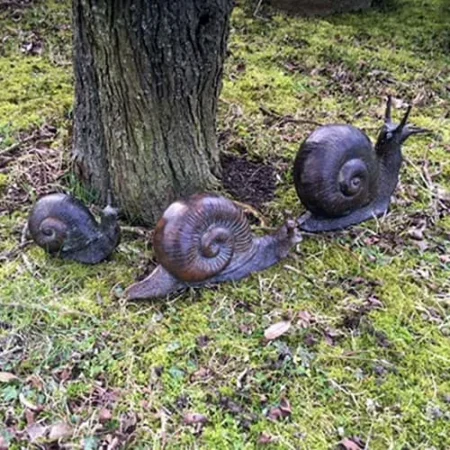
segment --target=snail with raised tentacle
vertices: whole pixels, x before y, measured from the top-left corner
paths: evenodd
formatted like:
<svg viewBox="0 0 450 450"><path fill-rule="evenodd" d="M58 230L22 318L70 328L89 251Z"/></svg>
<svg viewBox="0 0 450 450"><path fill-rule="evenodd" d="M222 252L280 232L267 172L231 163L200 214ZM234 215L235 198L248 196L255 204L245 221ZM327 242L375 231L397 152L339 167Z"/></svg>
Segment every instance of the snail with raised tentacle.
<svg viewBox="0 0 450 450"><path fill-rule="evenodd" d="M96 264L108 258L120 241L120 229L117 221L118 211L109 205L103 210L100 223L96 221L94 217L82 202L71 196L59 192L42 197L33 208L28 218L28 230L33 240L48 253L66 259L73 260L87 264Z"/></svg>
<svg viewBox="0 0 450 450"><path fill-rule="evenodd" d="M399 125L392 123L392 100L389 96L385 116L385 120L374 149L366 134L351 125L326 125L315 130L305 141L300 148L294 164L294 181L299 198L309 212L300 218L300 228L306 231L317 232L339 230L385 214L389 210L390 199L397 185L402 159L401 146L412 135L429 132L424 129L407 124L411 109L410 105Z"/></svg>
<svg viewBox="0 0 450 450"><path fill-rule="evenodd" d="M242 209L226 198L212 194L200 194L172 203L166 210L155 228L153 240L154 251L159 264L155 270L144 280L130 286L125 292L125 297L130 300L137 299L159 298L190 287L196 287L228 281L237 281L255 272L269 268L287 256L292 246L302 240L293 221L289 221L273 235L257 238L252 235L249 224Z"/></svg>

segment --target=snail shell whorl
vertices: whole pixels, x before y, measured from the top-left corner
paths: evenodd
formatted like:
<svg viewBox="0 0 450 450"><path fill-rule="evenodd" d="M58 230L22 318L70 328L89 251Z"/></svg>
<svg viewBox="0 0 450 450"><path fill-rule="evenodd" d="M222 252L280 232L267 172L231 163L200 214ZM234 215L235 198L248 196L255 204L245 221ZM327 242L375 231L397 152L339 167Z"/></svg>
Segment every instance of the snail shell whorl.
<svg viewBox="0 0 450 450"><path fill-rule="evenodd" d="M180 280L190 282L199 282L207 279L221 272L230 262L235 254L248 251L252 245L252 237L249 225L243 211L231 201L222 197L210 194L192 196L186 200L176 202L169 206L155 228L153 243L156 256L160 264L174 276Z"/></svg>
<svg viewBox="0 0 450 450"><path fill-rule="evenodd" d="M48 195L40 199L33 208L29 216L28 225L29 231L34 241L40 246L50 253L63 252L70 249L79 248L88 243L90 239L96 236L98 227L93 216L89 211L81 202L74 198L65 194L57 193Z"/></svg>
<svg viewBox="0 0 450 450"><path fill-rule="evenodd" d="M67 236L68 228L66 223L55 217L50 217L43 219L39 226L37 231L32 235L38 245L44 248L51 253L61 250Z"/></svg>
<svg viewBox="0 0 450 450"><path fill-rule="evenodd" d="M302 145L295 161L294 168L294 177L296 189L300 199L307 209L318 216L333 217L342 216L369 203L376 194L378 175L378 162L369 139L363 132L350 125L329 125L321 127L312 133Z"/></svg>

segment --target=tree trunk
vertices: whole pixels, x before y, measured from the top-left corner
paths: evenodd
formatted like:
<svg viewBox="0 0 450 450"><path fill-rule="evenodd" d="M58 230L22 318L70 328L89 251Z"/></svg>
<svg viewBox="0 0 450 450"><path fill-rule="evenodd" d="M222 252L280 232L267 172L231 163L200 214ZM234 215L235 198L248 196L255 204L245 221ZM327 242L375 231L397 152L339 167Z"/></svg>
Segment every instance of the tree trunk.
<svg viewBox="0 0 450 450"><path fill-rule="evenodd" d="M320 15L322 16L336 13L340 13L365 9L369 8L374 0L270 0L270 3L274 6L292 13L308 16L315 15Z"/></svg>
<svg viewBox="0 0 450 450"><path fill-rule="evenodd" d="M76 96L73 153L75 169L87 187L99 195L99 201L105 202L107 191L111 189L117 204L130 219L153 226L163 210L176 198L206 189L215 184L220 167L215 129L215 120L233 0L73 0L74 32L74 59Z"/></svg>

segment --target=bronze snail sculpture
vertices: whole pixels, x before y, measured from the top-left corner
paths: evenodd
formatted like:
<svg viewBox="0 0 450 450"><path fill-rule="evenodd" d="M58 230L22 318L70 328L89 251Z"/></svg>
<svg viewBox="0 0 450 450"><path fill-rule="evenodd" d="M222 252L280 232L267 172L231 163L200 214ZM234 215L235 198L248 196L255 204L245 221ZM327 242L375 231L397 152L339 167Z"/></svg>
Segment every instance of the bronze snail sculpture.
<svg viewBox="0 0 450 450"><path fill-rule="evenodd" d="M299 198L309 212L299 219L300 229L310 232L322 232L342 229L385 214L389 210L390 199L397 185L402 161L401 146L412 135L429 132L424 129L407 124L411 109L410 105L399 125L392 123L392 100L389 96L387 104L384 123L374 149L366 134L351 125L326 125L315 130L301 145L294 164L294 181Z"/></svg>
<svg viewBox="0 0 450 450"><path fill-rule="evenodd" d="M189 288L239 280L274 265L287 256L292 247L302 240L295 221L290 220L271 236L254 237L243 210L230 200L215 194L197 194L186 199L174 202L166 210L156 226L153 239L154 251L159 264L147 278L130 286L124 293L128 300L139 299L160 298ZM429 131L407 124L411 110L409 106L399 125L392 123L392 101L389 97L385 114L385 121L374 147L362 131L350 125L326 125L315 130L301 146L294 164L294 179L297 192L308 212L298 220L301 229L312 232L339 230L385 214L388 210L391 196L397 185L402 161L401 146L410 136ZM119 243L120 232L117 220L117 210L108 205L103 211L100 224L79 200L64 194L53 194L40 199L30 214L28 225L33 240L49 253L88 264L95 264L107 258Z"/></svg>
<svg viewBox="0 0 450 450"><path fill-rule="evenodd" d="M72 260L87 264L96 264L108 258L119 243L120 237L120 229L117 221L118 211L109 205L102 211L101 222L97 222L89 210L78 200L71 196L59 192L42 197L34 206L29 216L28 223L28 230L34 242L50 254L65 259Z"/></svg>
<svg viewBox="0 0 450 450"><path fill-rule="evenodd" d="M256 237L252 235L249 224L242 209L226 198L212 194L198 194L171 204L166 210L156 226L153 239L154 251L159 264L147 278L130 286L125 292L125 297L130 300L137 299L159 298L188 288L239 280L255 272L264 270L274 265L287 256L293 245L301 241L294 221L288 221L273 235L262 237Z"/></svg>

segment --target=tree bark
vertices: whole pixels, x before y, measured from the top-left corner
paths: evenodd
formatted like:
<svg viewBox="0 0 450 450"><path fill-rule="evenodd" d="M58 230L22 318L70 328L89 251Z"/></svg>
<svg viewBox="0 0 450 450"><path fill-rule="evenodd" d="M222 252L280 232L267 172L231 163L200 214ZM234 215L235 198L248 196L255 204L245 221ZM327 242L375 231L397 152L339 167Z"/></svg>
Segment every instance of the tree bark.
<svg viewBox="0 0 450 450"><path fill-rule="evenodd" d="M109 188L119 206L131 220L153 226L164 209L176 198L206 189L214 185L220 172L215 120L233 0L73 0L74 33L75 111L73 154L75 170L87 187L97 193L101 202L105 202Z"/></svg>
<svg viewBox="0 0 450 450"><path fill-rule="evenodd" d="M316 15L324 16L330 14L361 10L369 8L371 5L373 0L270 0L270 3L274 6L289 12L307 16Z"/></svg>

